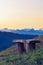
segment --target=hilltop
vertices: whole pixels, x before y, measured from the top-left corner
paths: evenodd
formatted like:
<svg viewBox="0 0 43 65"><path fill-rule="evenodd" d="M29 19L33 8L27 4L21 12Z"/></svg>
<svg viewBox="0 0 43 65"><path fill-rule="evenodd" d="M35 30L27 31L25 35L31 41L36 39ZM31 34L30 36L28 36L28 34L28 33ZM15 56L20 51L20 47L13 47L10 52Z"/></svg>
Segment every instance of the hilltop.
<svg viewBox="0 0 43 65"><path fill-rule="evenodd" d="M35 38L42 41L43 41L43 35L42 35L38 37Z"/></svg>

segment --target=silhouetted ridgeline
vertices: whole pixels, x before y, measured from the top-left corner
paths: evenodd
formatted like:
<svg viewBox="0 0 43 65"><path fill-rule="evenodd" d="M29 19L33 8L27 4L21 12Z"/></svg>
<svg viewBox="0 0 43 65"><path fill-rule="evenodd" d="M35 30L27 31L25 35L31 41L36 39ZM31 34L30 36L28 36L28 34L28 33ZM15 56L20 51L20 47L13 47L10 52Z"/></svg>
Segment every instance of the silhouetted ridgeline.
<svg viewBox="0 0 43 65"><path fill-rule="evenodd" d="M28 35L18 34L14 33L16 34L9 32L1 32L0 30L0 51L2 51L14 45L17 45L13 43L12 40L17 39L32 39L38 36L39 35Z"/></svg>

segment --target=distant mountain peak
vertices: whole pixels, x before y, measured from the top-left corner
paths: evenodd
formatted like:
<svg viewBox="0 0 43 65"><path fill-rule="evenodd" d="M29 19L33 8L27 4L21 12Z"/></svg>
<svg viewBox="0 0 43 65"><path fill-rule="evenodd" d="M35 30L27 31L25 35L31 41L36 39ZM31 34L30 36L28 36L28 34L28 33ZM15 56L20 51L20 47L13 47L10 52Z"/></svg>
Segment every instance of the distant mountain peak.
<svg viewBox="0 0 43 65"><path fill-rule="evenodd" d="M2 29L1 31L7 32L11 32L10 29L6 28Z"/></svg>

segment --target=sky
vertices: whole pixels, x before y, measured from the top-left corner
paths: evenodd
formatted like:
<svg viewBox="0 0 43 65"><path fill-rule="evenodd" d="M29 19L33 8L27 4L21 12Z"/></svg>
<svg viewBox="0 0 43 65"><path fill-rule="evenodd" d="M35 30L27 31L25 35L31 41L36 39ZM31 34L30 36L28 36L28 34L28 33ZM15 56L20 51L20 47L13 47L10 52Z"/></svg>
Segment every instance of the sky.
<svg viewBox="0 0 43 65"><path fill-rule="evenodd" d="M13 29L20 29L29 28L33 28L38 29L43 28L43 0L0 0L0 29L6 28Z"/></svg>

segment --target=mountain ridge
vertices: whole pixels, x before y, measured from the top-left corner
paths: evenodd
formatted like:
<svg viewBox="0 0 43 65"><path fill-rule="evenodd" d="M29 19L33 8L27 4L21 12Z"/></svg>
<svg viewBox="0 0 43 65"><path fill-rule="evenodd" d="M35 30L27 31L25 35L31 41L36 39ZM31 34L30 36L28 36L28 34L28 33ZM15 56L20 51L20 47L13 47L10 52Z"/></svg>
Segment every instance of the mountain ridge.
<svg viewBox="0 0 43 65"><path fill-rule="evenodd" d="M15 47L15 43L11 42L14 40L19 39L32 39L38 36L39 35L30 35L20 34L9 32L0 32L0 51L2 51L14 45Z"/></svg>
<svg viewBox="0 0 43 65"><path fill-rule="evenodd" d="M35 35L43 35L43 29L36 30L32 28L33 29L24 29L18 30L20 29L14 30L6 28L5 28L0 31L5 32L10 32L20 34L24 34Z"/></svg>

